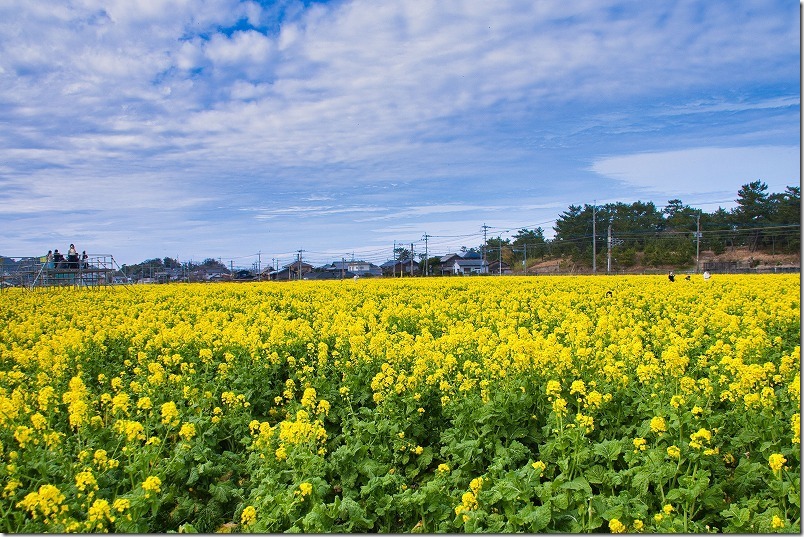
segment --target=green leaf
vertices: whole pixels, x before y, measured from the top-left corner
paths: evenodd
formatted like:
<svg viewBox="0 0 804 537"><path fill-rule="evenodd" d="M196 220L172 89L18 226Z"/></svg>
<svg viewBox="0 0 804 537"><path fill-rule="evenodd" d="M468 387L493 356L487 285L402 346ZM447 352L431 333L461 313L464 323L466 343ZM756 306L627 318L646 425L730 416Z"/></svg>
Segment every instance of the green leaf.
<svg viewBox="0 0 804 537"><path fill-rule="evenodd" d="M577 477L571 481L561 485L561 488L569 490L581 491L586 492L589 496L593 493L588 481L583 477Z"/></svg>
<svg viewBox="0 0 804 537"><path fill-rule="evenodd" d="M189 476L186 482L186 485L191 486L197 482L200 477L200 473L198 467L193 467L191 468Z"/></svg>
<svg viewBox="0 0 804 537"><path fill-rule="evenodd" d="M618 440L607 440L593 445L593 450L594 454L603 457L607 460L613 461L617 459L622 452L622 443Z"/></svg>
<svg viewBox="0 0 804 537"><path fill-rule="evenodd" d="M519 515L528 531L533 532L539 532L549 525L551 518L551 507L549 503L541 506L529 506L524 508L519 511Z"/></svg>
<svg viewBox="0 0 804 537"><path fill-rule="evenodd" d="M499 494L500 498L505 501L514 501L521 495L522 491L518 488L508 479L504 479L497 482L491 490L491 492Z"/></svg>
<svg viewBox="0 0 804 537"><path fill-rule="evenodd" d="M603 484L607 476L608 470L600 465L594 465L584 471L584 476L590 484Z"/></svg>
<svg viewBox="0 0 804 537"><path fill-rule="evenodd" d="M568 508L569 504L569 497L568 493L564 492L553 496L552 502L558 509L563 511Z"/></svg>
<svg viewBox="0 0 804 537"><path fill-rule="evenodd" d="M632 486L637 490L638 494L643 496L647 494L649 488L650 482L650 474L645 470L635 473L632 479Z"/></svg>

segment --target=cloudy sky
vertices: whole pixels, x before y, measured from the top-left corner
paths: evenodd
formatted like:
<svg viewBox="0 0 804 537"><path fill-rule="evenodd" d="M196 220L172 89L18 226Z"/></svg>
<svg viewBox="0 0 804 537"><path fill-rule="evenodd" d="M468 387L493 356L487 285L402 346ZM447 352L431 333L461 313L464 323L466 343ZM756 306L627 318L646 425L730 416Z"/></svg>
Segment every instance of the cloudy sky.
<svg viewBox="0 0 804 537"><path fill-rule="evenodd" d="M484 223L490 236L508 237L518 229L540 226L551 236L554 219L571 204L648 201L661 205L674 198L707 211L731 207L740 185L761 178L773 193L800 182L800 5L790 0L727 1L509 0L490 2L471 0L363 0L326 2L209 0L0 0L0 255L36 255L74 243L82 251L113 254L120 264L167 256L186 261L213 257L241 266L291 262L299 249L313 265L353 255L379 263L390 258L395 241L423 250L425 233L431 255L482 243Z"/></svg>

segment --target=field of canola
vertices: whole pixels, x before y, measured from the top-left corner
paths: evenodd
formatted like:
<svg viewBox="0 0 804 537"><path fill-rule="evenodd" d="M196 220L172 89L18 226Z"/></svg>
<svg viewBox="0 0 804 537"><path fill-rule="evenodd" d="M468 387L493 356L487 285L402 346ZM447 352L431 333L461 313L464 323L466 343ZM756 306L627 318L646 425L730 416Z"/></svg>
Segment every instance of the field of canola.
<svg viewBox="0 0 804 537"><path fill-rule="evenodd" d="M417 279L162 286L42 292L8 290L0 294L0 529L4 532L365 532L800 532L800 275L716 276L672 283L659 276Z"/></svg>

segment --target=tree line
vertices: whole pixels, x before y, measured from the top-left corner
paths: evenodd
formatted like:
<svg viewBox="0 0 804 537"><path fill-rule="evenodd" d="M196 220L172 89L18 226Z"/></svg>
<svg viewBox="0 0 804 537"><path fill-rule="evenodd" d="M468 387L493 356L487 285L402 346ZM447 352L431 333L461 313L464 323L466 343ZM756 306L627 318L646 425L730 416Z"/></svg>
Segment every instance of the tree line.
<svg viewBox="0 0 804 537"><path fill-rule="evenodd" d="M766 183L759 180L743 185L737 193L736 208L727 211L721 207L710 213L683 203L680 199L671 199L661 208L652 202L610 203L599 205L571 205L559 215L553 227L553 239L546 239L543 228L521 229L508 238L490 237L480 245L461 248L462 253L477 252L491 264L500 260L515 268L551 259L563 259L581 267L591 267L594 248L597 266L606 266L610 240L613 267L619 269L640 264L644 266L689 266L695 262L696 249L721 254L730 248L746 248L753 252L778 254L800 252L800 186L788 186L782 193L769 193ZM200 269L214 269L228 272L228 267L211 257L200 263L183 263L167 257L146 260L139 264L126 266L124 271L134 278L146 277L160 271L181 268L189 272ZM439 274L440 256L432 256L425 260L423 254L412 255L410 250L401 245L395 249L396 261L409 262L413 256L420 274L427 266L428 274Z"/></svg>
<svg viewBox="0 0 804 537"><path fill-rule="evenodd" d="M769 193L766 183L758 180L744 185L737 191L736 207L727 211L721 207L711 213L686 205L679 199L672 199L661 209L652 202L612 203L601 205L571 205L558 218L553 226L554 236L552 240L545 239L543 229L521 229L509 239L489 238L482 247L490 263L497 260L510 264L557 258L567 259L578 265L592 265L592 252L596 250L598 264L605 266L610 241L614 266L627 267L640 263L647 266L671 265L681 267L695 262L696 249L721 254L728 248L747 248L751 251L776 254L800 252L800 186L788 186L783 193Z"/></svg>

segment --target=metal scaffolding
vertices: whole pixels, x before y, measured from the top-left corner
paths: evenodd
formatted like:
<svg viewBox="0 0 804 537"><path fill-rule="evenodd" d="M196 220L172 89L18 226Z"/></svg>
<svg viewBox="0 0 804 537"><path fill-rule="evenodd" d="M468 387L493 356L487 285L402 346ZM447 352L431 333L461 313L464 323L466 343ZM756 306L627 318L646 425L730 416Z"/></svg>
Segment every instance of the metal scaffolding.
<svg viewBox="0 0 804 537"><path fill-rule="evenodd" d="M91 254L86 259L76 262L62 261L58 263L48 262L47 257L28 257L14 258L8 257L0 258L0 290L9 287L19 287L29 289L60 287L100 287L123 283L128 281L111 254Z"/></svg>

